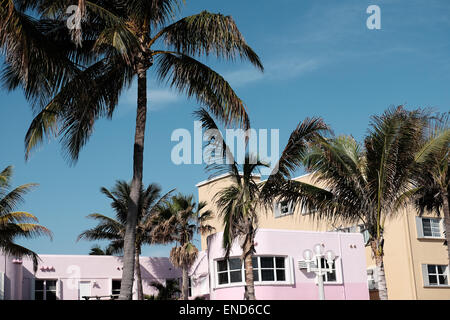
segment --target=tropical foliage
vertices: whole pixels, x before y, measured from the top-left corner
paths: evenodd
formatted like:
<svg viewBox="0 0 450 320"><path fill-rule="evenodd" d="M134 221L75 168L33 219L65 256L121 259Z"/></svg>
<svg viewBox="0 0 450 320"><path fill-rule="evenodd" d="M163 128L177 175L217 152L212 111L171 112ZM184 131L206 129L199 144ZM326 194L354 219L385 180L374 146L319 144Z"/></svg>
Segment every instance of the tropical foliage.
<svg viewBox="0 0 450 320"><path fill-rule="evenodd" d="M105 251L94 247L91 252L107 254L117 254L123 252L124 240L128 210L127 207L129 202L130 190L130 184L124 181L117 181L114 187L111 191L104 187L101 188L101 192L111 200L111 206L116 214L115 219L95 212L87 217L98 221L98 225L91 229L85 231L79 235L78 240L82 239L91 240L108 240L109 244ZM155 184L151 184L146 188L141 188L138 209L138 222L136 228L135 259L135 270L137 278L137 283L138 301L144 298L139 258L142 246L147 245L154 244L155 240L152 234L155 227L154 222L154 218L160 205L167 198L171 191L162 196L160 187Z"/></svg>
<svg viewBox="0 0 450 320"><path fill-rule="evenodd" d="M139 192L142 186L144 142L147 107L147 70L153 67L157 75L156 80L168 84L174 89L195 99L228 124L234 122L248 128L249 122L245 106L224 78L197 59L201 56L214 56L221 59L232 60L239 58L250 62L259 69L263 69L259 57L248 45L231 17L205 11L173 22L183 0L139 0L135 1L71 0L47 1L0 0L0 46L5 58L5 66L2 76L3 85L10 90L21 87L36 113L25 138L26 156L48 136L59 137L69 160L76 161L82 148L87 142L98 119L112 117L118 104L121 93L131 85L133 79L137 79L137 110L133 160L133 173L124 242L124 266L120 299L131 299L133 281L135 232L138 212ZM78 4L75 15L66 19L68 6Z"/></svg>
<svg viewBox="0 0 450 320"><path fill-rule="evenodd" d="M113 255L114 253L114 252L110 246L109 248L109 246L104 249L103 249L98 245L94 245L90 250L89 255Z"/></svg>
<svg viewBox="0 0 450 320"><path fill-rule="evenodd" d="M177 295L181 292L179 288L178 281L177 279L167 279L165 284L164 284L157 282L152 282L151 285L154 288L158 290L158 294L156 296L154 295L150 295L146 297L146 300L175 300L177 299Z"/></svg>
<svg viewBox="0 0 450 320"><path fill-rule="evenodd" d="M364 140L364 145L359 144L352 136L340 136L327 139L321 138L315 139L307 153L293 156L287 151L283 152L280 163L280 170L283 176L269 178L267 183L270 190L266 201L278 197L299 204L305 209L311 211L317 210L316 218L334 221L338 220L351 224L362 223L370 236L369 243L377 266L379 279L379 294L381 299L388 299L384 271L384 229L386 220L398 214L418 190L414 180L414 174L417 170L419 153L423 158L441 144L431 140L427 150L422 149L429 113L423 110L408 111L401 106L397 108L390 108L380 116L373 116L369 131ZM303 163L312 174L314 185L290 180L292 169Z"/></svg>
<svg viewBox="0 0 450 320"><path fill-rule="evenodd" d="M428 130L425 142L421 151L417 154L416 159L418 166L414 175L416 183L419 188L415 195L415 206L421 215L426 211L433 212L443 216L444 221L446 241L448 247L449 267L450 265L450 211L449 207L450 197L449 171L450 163L449 153L450 147L450 134L449 117L450 113L445 113L429 120Z"/></svg>
<svg viewBox="0 0 450 320"><path fill-rule="evenodd" d="M225 251L225 259L229 256L234 241L238 239L242 252L241 259L244 263L245 273L245 300L255 300L253 269L252 258L255 251L254 242L258 225L259 208L263 203L266 195L270 190L266 189L266 185L259 182L257 178L261 168L269 167L268 163L263 162L254 155L247 153L242 164L238 163L220 132L218 126L206 109L200 109L194 113L206 129L217 133L206 143L211 146L219 147L214 155L214 161L208 166L207 170L212 171L214 176L224 173L228 173L232 181L231 185L221 190L215 195L214 199L224 226L223 237L223 247ZM328 128L321 119L306 119L293 131L285 150L289 150L292 155L303 154L307 146L308 141L327 132ZM289 166L294 166L295 162L287 164L288 159L282 158L272 173L272 177L278 177L281 173L278 169L285 170Z"/></svg>
<svg viewBox="0 0 450 320"><path fill-rule="evenodd" d="M194 235L199 232L203 234L210 233L214 229L206 223L211 217L212 212L208 210L204 210L206 203L202 202L196 204L192 195L187 196L179 194L170 198L160 209L159 213L158 224L154 230L154 236L158 241L168 243L175 242L176 246L171 249L170 256L171 262L182 270L182 282L181 299L188 300L188 292L189 270L195 261L198 255L198 249L193 243Z"/></svg>
<svg viewBox="0 0 450 320"><path fill-rule="evenodd" d="M32 239L38 236L46 235L51 238L52 234L50 230L38 224L38 220L33 214L22 211L15 211L15 208L24 201L23 196L30 192L33 187L37 186L37 184L31 183L25 184L11 189L11 181L13 173L13 168L10 165L0 172L0 250L6 254L18 257L29 257L33 260L34 271L36 271L38 266L39 258L37 254L31 250L24 247L16 243L18 238Z"/></svg>

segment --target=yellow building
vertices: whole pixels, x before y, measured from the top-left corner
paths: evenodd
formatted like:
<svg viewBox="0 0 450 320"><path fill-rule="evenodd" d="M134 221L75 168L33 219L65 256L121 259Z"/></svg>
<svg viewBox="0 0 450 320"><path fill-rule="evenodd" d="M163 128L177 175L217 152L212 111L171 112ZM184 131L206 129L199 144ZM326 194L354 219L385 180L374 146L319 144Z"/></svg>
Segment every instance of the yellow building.
<svg viewBox="0 0 450 320"><path fill-rule="evenodd" d="M447 248L444 244L443 221L436 216L426 214L420 217L412 206L401 212L396 216L385 223L385 255L384 259L386 279L389 299L441 299L450 300L450 287ZM262 212L259 217L259 227L266 229L306 230L317 231L327 231L360 232L359 226L351 226L313 220L313 215L307 212L300 212L299 208L293 208L286 203L274 205L273 210ZM217 215L218 211L214 203L214 195L220 190L229 185L231 181L229 175L224 175L197 184L199 195L199 201L206 201L210 210L214 212L214 218L208 223L215 227L215 232L223 230L222 222ZM371 255L371 250L367 246L366 254L369 288L373 288L370 296L377 299L376 284L377 277L374 259ZM311 183L311 175L305 175L294 179L296 180ZM202 238L202 250L206 249L206 234Z"/></svg>

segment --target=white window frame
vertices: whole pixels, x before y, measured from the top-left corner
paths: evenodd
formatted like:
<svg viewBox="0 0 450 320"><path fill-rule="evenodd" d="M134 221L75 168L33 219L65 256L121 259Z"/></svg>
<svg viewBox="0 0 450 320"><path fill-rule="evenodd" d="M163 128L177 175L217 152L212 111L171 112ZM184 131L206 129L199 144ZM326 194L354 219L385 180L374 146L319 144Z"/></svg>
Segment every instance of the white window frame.
<svg viewBox="0 0 450 320"><path fill-rule="evenodd" d="M259 286L272 285L292 285L294 281L294 276L293 267L294 263L292 259L287 256L283 255L258 255L253 257L258 259L258 266L260 266L260 258L268 257L275 258L284 258L284 262L285 280L281 281L273 280L275 281L261 281L261 268L257 268L258 272L258 281L254 281L254 284ZM223 258L219 258L214 260L214 288L220 288L241 286L245 285L245 271L244 264L242 261L241 267L242 281L238 282L219 284L218 262L224 260ZM230 282L230 276L229 261L227 261L227 265L228 279ZM227 259L240 259L240 257L233 256ZM276 273L276 266L274 263L274 273ZM276 274L273 275L276 276Z"/></svg>
<svg viewBox="0 0 450 320"><path fill-rule="evenodd" d="M435 287L439 287L450 288L450 274L449 265L433 264L429 263L431 264L422 264L422 271L423 281L424 287L435 288ZM447 284L439 284L439 275L442 275L437 273L431 273L431 275L437 275L437 278L438 284L430 284L429 281L429 277L430 273L428 271L428 266L434 266L436 271L437 267L437 266L441 266L445 267L445 271L443 275L447 274Z"/></svg>
<svg viewBox="0 0 450 320"><path fill-rule="evenodd" d="M32 299L35 300L35 294L36 290L35 287L36 281L44 281L43 284L43 290L37 290L43 292L43 300L41 301L46 301L47 299L47 281L54 281L56 282L55 291L56 300L59 300L60 298L60 283L59 279L53 278L44 278L46 279L38 278L34 278L32 282L33 284L31 290L32 288ZM48 290L51 291L53 290Z"/></svg>
<svg viewBox="0 0 450 320"><path fill-rule="evenodd" d="M275 202L273 206L274 216L276 218L288 216L294 214L295 206L295 205L292 201L284 200L286 201L276 202ZM286 202L287 201L288 210L286 213L282 213L281 210L282 202Z"/></svg>
<svg viewBox="0 0 450 320"><path fill-rule="evenodd" d="M338 266L338 262L337 257L333 262L333 266L334 266L332 270L334 270L335 276L335 280L333 281L329 281L328 278L329 276L329 272L326 272L324 276L324 284L339 284ZM325 267L329 268L325 257L322 257L324 258L320 258L325 262Z"/></svg>
<svg viewBox="0 0 450 320"><path fill-rule="evenodd" d="M415 217L416 221L417 237L419 239L436 239L445 240L444 233L443 223L443 219L442 218L430 217L421 217L417 216ZM439 224L439 229L440 233L439 236L428 236L424 235L423 219L428 219L436 221L437 220Z"/></svg>

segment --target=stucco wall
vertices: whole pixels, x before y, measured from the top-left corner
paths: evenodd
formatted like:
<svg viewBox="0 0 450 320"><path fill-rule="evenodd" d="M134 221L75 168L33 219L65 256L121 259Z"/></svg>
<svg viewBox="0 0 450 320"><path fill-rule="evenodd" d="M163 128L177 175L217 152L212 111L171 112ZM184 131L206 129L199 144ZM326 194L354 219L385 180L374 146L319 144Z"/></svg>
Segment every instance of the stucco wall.
<svg viewBox="0 0 450 320"><path fill-rule="evenodd" d="M256 299L285 299L289 300L312 299L318 299L318 288L314 281L314 275L298 269L297 260L302 259L304 249L312 249L316 243L324 244L325 250L333 250L337 256L337 260L341 283L325 285L325 299L369 299L365 263L365 253L362 236L358 234L326 233L318 232L270 230L259 229L256 236L256 256L288 256L289 269L285 272L293 272L294 277L292 283L283 285L266 283L255 286ZM219 287L213 278L211 282L212 289L211 294L211 299L243 299L244 289L243 285L224 287ZM222 247L222 233L217 233L208 237L210 271L211 277L215 276L215 267L214 260L223 258L224 254ZM240 257L241 251L238 243L234 243L229 257Z"/></svg>
<svg viewBox="0 0 450 320"><path fill-rule="evenodd" d="M396 217L387 220L385 227L385 253L384 260L389 299L450 299L450 287L432 288L423 286L422 264L448 264L447 246L443 246L443 240L435 239L418 239L417 235L415 218L418 214L414 208L410 205L398 213ZM349 225L336 220L332 223L315 219L313 215L302 215L298 206L293 214L281 217L275 217L272 210L259 209L259 228L287 230L303 230L326 231ZM216 215L210 222L219 232L223 230L222 222L218 216L218 210L213 201L214 195L221 189L229 185L231 181L229 177L223 177L197 184L200 201L206 201L209 209ZM365 247L366 268L371 268L375 266L370 247ZM307 183L316 184L308 174L294 179ZM202 249L206 248L206 235L202 239ZM428 216L436 216L436 214L424 214Z"/></svg>
<svg viewBox="0 0 450 320"><path fill-rule="evenodd" d="M112 286L112 280L121 279L122 275L122 257L110 256L66 255L40 255L41 260L38 267L38 271L34 275L32 262L28 259L24 259L22 264L18 265L13 263L10 257L6 258L7 264L6 278L8 279L7 283L12 284L5 288L6 294L5 299L32 299L33 293L34 279L42 279L57 280L57 295L58 299L70 300L75 300L79 298L79 281L91 281L91 296L97 296L111 295ZM140 257L142 280L143 278L143 289L145 294L154 294L158 291L149 285L153 282L159 282L164 283L166 279L177 278L181 278L181 272L172 265L168 258L160 258ZM4 262L0 270L4 270ZM4 255L0 260L5 261ZM134 292L136 289L136 285L134 285Z"/></svg>

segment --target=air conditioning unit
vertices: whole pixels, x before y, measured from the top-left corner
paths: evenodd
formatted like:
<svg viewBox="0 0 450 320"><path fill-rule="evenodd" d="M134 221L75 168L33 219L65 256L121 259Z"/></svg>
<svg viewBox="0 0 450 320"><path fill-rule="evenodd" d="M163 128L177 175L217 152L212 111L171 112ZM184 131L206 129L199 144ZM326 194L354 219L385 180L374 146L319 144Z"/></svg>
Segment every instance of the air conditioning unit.
<svg viewBox="0 0 450 320"><path fill-rule="evenodd" d="M374 280L368 280L368 286L369 290L376 290L378 289L377 284L378 283Z"/></svg>
<svg viewBox="0 0 450 320"><path fill-rule="evenodd" d="M298 260L298 267L300 270L305 269L307 269L307 265L305 261L306 260ZM312 262L311 261L311 267L313 268L317 268L316 263Z"/></svg>
<svg viewBox="0 0 450 320"><path fill-rule="evenodd" d="M376 280L375 277L375 270L373 269L368 269L367 272L368 282L368 286L369 290L376 290L378 289L378 285Z"/></svg>

